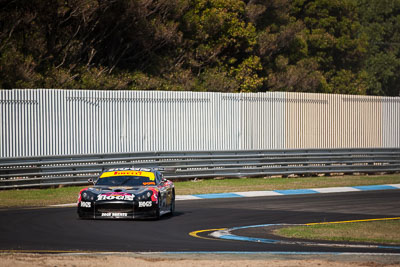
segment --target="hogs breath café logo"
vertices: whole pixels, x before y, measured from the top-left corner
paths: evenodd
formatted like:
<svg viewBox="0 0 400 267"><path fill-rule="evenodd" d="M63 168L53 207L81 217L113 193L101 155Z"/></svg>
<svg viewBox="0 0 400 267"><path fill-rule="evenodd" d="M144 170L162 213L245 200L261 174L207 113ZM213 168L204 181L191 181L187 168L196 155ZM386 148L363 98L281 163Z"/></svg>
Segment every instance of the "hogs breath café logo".
<svg viewBox="0 0 400 267"><path fill-rule="evenodd" d="M134 199L134 195L125 193L123 194L102 194L98 195L97 199L98 201L107 200L120 200L133 201Z"/></svg>

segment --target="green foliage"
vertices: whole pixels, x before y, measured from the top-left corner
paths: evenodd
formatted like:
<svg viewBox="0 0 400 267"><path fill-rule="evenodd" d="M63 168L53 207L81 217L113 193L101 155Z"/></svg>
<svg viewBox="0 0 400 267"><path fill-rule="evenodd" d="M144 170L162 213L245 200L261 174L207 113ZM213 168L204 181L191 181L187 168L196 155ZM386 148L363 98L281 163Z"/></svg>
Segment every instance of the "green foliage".
<svg viewBox="0 0 400 267"><path fill-rule="evenodd" d="M236 92L240 91L238 82L226 71L216 68L208 68L200 75L196 89L196 90L200 91L223 92Z"/></svg>
<svg viewBox="0 0 400 267"><path fill-rule="evenodd" d="M349 70L342 69L338 72L336 74L331 80L331 92L338 94L351 94L358 95L356 94L365 95L366 91L367 85L366 79L367 73L363 72L356 74Z"/></svg>
<svg viewBox="0 0 400 267"><path fill-rule="evenodd" d="M400 0L292 0L253 1L243 0L125 0L121 1L75 0L60 1L21 0L17 1L0 1L0 88L56 88L112 90L177 90L235 92L285 91L385 95L400 95Z"/></svg>
<svg viewBox="0 0 400 267"><path fill-rule="evenodd" d="M358 10L362 27L362 31L366 36L368 40L368 50L366 58L364 62L364 68L368 76L368 82L367 93L377 95L400 96L400 77L398 74L400 71L400 0L384 0L378 1L358 0Z"/></svg>
<svg viewBox="0 0 400 267"><path fill-rule="evenodd" d="M192 1L193 6L188 11L184 18L184 36L188 38L188 45L185 49L191 57L187 62L192 71L199 74L208 68L222 67L226 69L237 68L250 55L256 43L256 30L252 23L247 21L245 15L245 2L238 0L199 0L197 1Z"/></svg>
<svg viewBox="0 0 400 267"><path fill-rule="evenodd" d="M256 73L262 70L262 66L260 62L260 58L256 56L251 56L246 59L236 68L231 68L231 72L240 86L240 90L243 92L253 92L257 91L263 85L264 78L261 77Z"/></svg>
<svg viewBox="0 0 400 267"><path fill-rule="evenodd" d="M30 55L25 56L15 49L11 48L12 49L4 49L4 52L0 54L0 88L22 87L22 88L35 86L36 83L41 80L41 75L35 71L36 64L32 56Z"/></svg>

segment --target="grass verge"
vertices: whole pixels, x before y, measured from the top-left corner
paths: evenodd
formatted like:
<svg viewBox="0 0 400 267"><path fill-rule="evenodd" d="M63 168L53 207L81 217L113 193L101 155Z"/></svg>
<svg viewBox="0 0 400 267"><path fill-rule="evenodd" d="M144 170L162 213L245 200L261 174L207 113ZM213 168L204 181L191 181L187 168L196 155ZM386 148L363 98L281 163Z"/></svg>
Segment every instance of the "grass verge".
<svg viewBox="0 0 400 267"><path fill-rule="evenodd" d="M333 187L369 185L392 184L400 184L400 174L393 175L371 176L349 176L327 177L282 178L262 178L218 179L175 182L176 195L236 192L273 190L296 189ZM44 189L4 190L0 191L0 207L31 206L43 206L55 204L73 203L77 201L78 193L84 186L74 187L68 187Z"/></svg>
<svg viewBox="0 0 400 267"><path fill-rule="evenodd" d="M358 222L334 224L328 224L304 226L296 226L278 229L274 230L274 234L285 237L290 238L313 240L320 240L352 242L360 242L384 244L400 245L400 220L389 220L385 221Z"/></svg>

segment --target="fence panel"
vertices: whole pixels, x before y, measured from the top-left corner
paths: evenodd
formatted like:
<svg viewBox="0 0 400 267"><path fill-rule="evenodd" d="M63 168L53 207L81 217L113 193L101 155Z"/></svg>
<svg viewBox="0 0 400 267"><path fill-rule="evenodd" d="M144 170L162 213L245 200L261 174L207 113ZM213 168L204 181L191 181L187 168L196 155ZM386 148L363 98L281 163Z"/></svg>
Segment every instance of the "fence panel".
<svg viewBox="0 0 400 267"><path fill-rule="evenodd" d="M344 148L382 147L382 127L386 127L382 125L382 98L371 96L357 96L295 93L287 93L286 97L287 107L287 118L286 116L287 129L286 136L287 144L286 148ZM395 125L400 125L400 123L389 119L389 121ZM394 137L395 132L389 132L388 136ZM387 113L395 112L393 110L388 110Z"/></svg>
<svg viewBox="0 0 400 267"><path fill-rule="evenodd" d="M225 93L150 91L99 91L77 90L35 89L15 90L0 90L0 157L16 157L85 154L123 153L145 151L193 151L281 149L308 148L335 148L400 147L400 97L382 97L273 92L261 93Z"/></svg>
<svg viewBox="0 0 400 267"><path fill-rule="evenodd" d="M395 98L387 97L382 98L383 104L382 118L383 124L383 147L400 147L400 98L398 97Z"/></svg>

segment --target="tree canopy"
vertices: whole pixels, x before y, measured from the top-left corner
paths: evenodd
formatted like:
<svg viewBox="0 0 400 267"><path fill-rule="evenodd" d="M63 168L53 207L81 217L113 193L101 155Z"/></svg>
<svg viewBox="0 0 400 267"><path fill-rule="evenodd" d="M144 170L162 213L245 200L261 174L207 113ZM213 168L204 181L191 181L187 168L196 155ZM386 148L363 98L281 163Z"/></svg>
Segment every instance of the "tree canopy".
<svg viewBox="0 0 400 267"><path fill-rule="evenodd" d="M51 88L113 90L178 90L232 92L255 92L278 91L308 92L400 96L400 0L204 0L0 0L0 88Z"/></svg>

